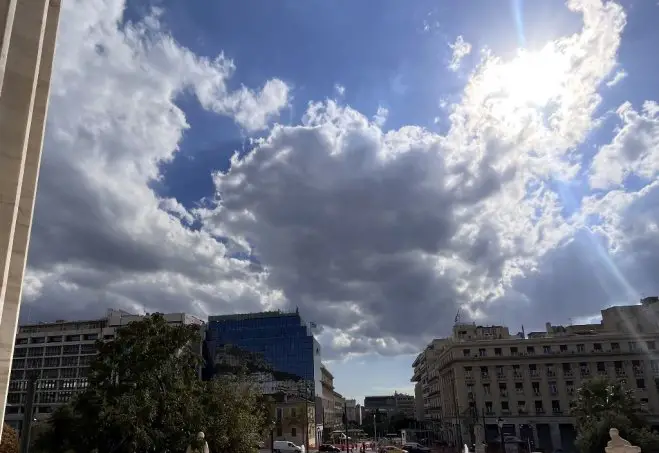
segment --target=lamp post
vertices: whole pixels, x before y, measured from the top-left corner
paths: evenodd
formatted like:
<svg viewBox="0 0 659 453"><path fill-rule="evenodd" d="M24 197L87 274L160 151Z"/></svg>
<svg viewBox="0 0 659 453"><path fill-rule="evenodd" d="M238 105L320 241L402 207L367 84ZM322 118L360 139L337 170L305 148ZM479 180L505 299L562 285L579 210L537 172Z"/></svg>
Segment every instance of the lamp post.
<svg viewBox="0 0 659 453"><path fill-rule="evenodd" d="M504 434L503 429L504 421L501 417L497 419L497 424L499 428L500 436L501 453L505 453L505 445Z"/></svg>

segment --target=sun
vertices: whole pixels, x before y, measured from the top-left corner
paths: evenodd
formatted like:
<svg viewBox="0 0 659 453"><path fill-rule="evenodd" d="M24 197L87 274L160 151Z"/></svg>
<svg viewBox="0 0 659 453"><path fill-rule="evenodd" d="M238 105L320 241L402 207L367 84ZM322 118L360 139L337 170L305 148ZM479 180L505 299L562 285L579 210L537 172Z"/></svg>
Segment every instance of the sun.
<svg viewBox="0 0 659 453"><path fill-rule="evenodd" d="M566 56L560 52L552 45L547 45L542 50L534 52L524 50L520 50L515 58L509 62L500 61L489 67L484 75L484 83L487 92L501 96L515 106L527 106L539 108L546 106L549 102L561 96L564 91L569 67Z"/></svg>

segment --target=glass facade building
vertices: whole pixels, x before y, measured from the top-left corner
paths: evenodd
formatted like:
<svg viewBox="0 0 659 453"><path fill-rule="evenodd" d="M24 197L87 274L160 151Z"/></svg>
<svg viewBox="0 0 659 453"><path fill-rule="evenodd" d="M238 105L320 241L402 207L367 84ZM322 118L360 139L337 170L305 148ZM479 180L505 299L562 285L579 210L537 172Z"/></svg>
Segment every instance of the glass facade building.
<svg viewBox="0 0 659 453"><path fill-rule="evenodd" d="M316 383L312 388L319 394L316 388L320 389L320 346L313 336L309 327L303 321L298 313L263 312L234 315L210 316L207 326L206 339L206 348L208 371L211 375L217 360L228 347L235 347L252 354L259 356L276 371L293 375L306 381Z"/></svg>

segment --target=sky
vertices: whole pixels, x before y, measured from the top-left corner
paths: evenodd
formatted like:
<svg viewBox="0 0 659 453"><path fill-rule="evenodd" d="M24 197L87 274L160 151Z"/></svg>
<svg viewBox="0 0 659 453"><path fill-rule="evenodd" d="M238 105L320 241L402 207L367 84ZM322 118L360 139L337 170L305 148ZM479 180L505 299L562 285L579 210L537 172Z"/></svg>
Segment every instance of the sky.
<svg viewBox="0 0 659 453"><path fill-rule="evenodd" d="M448 335L455 319L508 325L513 332L596 317L607 305L636 303L644 296L659 294L659 84L657 59L659 7L655 1L545 0L381 1L67 0L62 7L44 148L21 316L23 322L102 316L110 306L136 312L183 311L198 315L298 308L305 319L317 323L316 334L338 391L349 397L413 390L411 362L431 339Z"/></svg>

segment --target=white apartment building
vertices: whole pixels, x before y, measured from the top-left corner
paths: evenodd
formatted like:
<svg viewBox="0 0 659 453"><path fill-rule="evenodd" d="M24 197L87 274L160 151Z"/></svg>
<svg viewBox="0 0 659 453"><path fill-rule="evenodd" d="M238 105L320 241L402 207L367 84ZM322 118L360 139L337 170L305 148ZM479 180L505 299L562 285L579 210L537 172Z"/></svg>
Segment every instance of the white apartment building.
<svg viewBox="0 0 659 453"><path fill-rule="evenodd" d="M58 406L64 404L77 392L86 388L89 365L96 353L95 340L113 340L118 329L133 321L140 320L142 316L128 313L123 311L110 309L105 317L92 320L66 321L60 320L55 322L24 325L18 327L15 343L5 416L5 422L16 429L20 430L23 415L29 376L37 376L37 388L34 407L34 416L37 420L45 418ZM201 328L204 324L202 320L184 313L172 313L163 315L170 324L197 324Z"/></svg>
<svg viewBox="0 0 659 453"><path fill-rule="evenodd" d="M568 452L574 451L574 420L569 415L569 407L577 388L586 380L598 375L623 380L634 390L641 407L652 424L659 425L659 307L659 298L643 298L641 305L613 307L602 311L602 321L598 324L563 326L546 325L546 331L512 336L504 326L479 326L472 324L455 324L451 338L433 341L415 360L412 380L418 383L424 399L423 414L438 438L454 444L473 443L475 428L480 425L486 441L499 442L499 419L503 422L503 434L524 440L529 439L536 447L551 451L558 449Z"/></svg>

